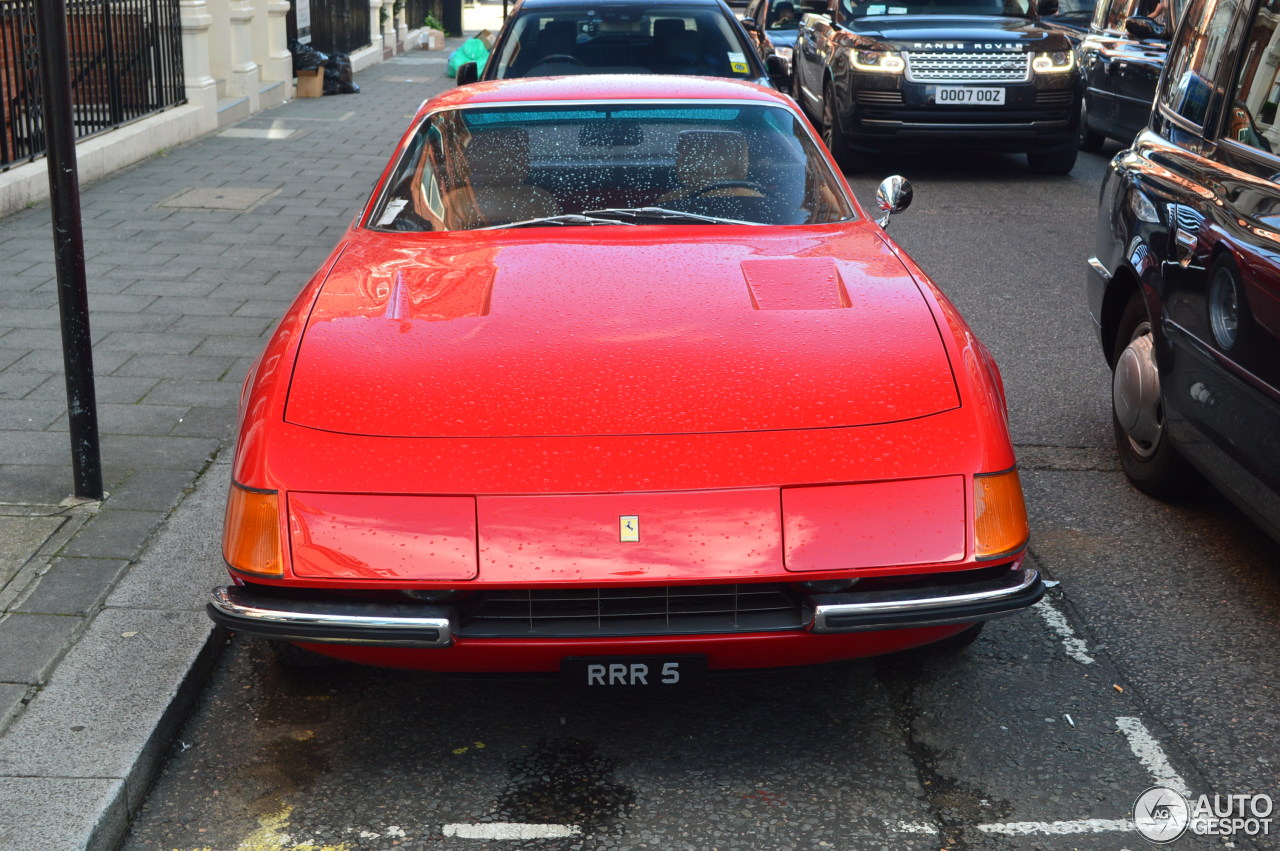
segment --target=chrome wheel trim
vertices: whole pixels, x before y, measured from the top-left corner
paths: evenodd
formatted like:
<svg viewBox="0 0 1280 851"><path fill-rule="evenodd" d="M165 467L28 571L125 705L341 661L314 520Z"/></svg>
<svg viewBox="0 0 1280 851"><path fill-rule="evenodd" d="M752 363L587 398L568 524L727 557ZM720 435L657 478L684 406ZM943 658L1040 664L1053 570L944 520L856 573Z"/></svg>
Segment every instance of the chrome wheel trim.
<svg viewBox="0 0 1280 851"><path fill-rule="evenodd" d="M1159 375L1154 354L1154 346L1150 322L1144 321L1135 328L1128 344L1117 360L1113 374L1112 393L1113 410L1117 422L1125 434L1132 450L1139 459L1146 460L1152 457L1158 449L1163 432L1164 418Z"/></svg>

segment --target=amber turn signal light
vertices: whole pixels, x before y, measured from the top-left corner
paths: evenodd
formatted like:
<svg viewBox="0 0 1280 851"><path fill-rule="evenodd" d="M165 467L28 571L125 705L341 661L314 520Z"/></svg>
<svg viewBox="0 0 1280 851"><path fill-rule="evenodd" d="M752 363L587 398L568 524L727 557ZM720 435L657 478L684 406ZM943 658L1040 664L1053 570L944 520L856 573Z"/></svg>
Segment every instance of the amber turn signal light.
<svg viewBox="0 0 1280 851"><path fill-rule="evenodd" d="M1029 539L1029 526L1019 477L1016 468L1002 473L979 475L974 478L975 554L977 559L989 559L1009 555L1023 547Z"/></svg>
<svg viewBox="0 0 1280 851"><path fill-rule="evenodd" d="M243 488L233 482L229 491L224 524L223 551L224 559L236 571L280 577L283 573L280 542L278 495L272 491L259 491Z"/></svg>

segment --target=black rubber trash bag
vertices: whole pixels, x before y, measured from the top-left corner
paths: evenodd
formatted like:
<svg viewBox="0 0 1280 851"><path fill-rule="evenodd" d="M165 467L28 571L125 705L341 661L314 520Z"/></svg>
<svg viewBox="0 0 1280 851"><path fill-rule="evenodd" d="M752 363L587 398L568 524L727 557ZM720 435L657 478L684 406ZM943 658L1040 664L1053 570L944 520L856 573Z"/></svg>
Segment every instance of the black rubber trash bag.
<svg viewBox="0 0 1280 851"><path fill-rule="evenodd" d="M301 71L311 71L327 65L331 59L328 55L306 44L302 43L292 38L288 43L288 48L291 54L294 72Z"/></svg>
<svg viewBox="0 0 1280 851"><path fill-rule="evenodd" d="M336 94L359 93L360 89L358 85L354 83L352 78L353 72L350 55L340 52L335 52L329 59L325 69L324 94Z"/></svg>

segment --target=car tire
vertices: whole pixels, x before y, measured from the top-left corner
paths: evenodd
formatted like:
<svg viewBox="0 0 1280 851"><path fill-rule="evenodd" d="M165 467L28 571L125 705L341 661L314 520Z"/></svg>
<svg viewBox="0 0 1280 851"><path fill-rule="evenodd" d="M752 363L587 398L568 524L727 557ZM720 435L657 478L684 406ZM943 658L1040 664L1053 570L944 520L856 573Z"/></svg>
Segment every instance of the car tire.
<svg viewBox="0 0 1280 851"><path fill-rule="evenodd" d="M1049 175L1068 175L1074 167L1079 149L1075 144L1061 149L1046 151L1033 151L1027 153L1027 158L1030 169L1034 174Z"/></svg>
<svg viewBox="0 0 1280 851"><path fill-rule="evenodd" d="M863 166L863 157L849 149L836 112L834 89L829 81L824 87L822 110L821 137L841 171L847 174L857 173Z"/></svg>
<svg viewBox="0 0 1280 851"><path fill-rule="evenodd" d="M1087 98L1082 95L1079 121L1080 131L1078 145L1079 150L1092 153L1100 151L1106 140L1106 135L1095 130L1090 127L1087 120L1088 113Z"/></svg>
<svg viewBox="0 0 1280 851"><path fill-rule="evenodd" d="M283 666L293 668L316 668L337 666L343 664L341 660L311 652L288 641L268 639L267 643L276 661Z"/></svg>
<svg viewBox="0 0 1280 851"><path fill-rule="evenodd" d="M1133 485L1149 495L1163 499L1170 499L1185 495L1198 481L1193 469L1171 444L1165 431L1163 394L1156 362L1151 320L1141 293L1134 292L1121 315L1113 347L1112 410L1113 429L1122 468Z"/></svg>

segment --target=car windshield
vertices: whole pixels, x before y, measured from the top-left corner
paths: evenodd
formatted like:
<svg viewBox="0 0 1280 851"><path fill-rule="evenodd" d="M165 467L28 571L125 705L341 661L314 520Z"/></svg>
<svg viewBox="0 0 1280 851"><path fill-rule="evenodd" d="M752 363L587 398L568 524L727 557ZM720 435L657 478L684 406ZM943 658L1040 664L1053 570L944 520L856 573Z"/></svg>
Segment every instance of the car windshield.
<svg viewBox="0 0 1280 851"><path fill-rule="evenodd" d="M931 15L996 16L1034 18L1033 0L839 0L844 22L870 17L913 15Z"/></svg>
<svg viewBox="0 0 1280 851"><path fill-rule="evenodd" d="M374 228L400 231L464 230L495 227L734 223L779 225L824 223L852 219L854 210L809 133L788 109L773 105L695 102L681 105L632 103L592 106L518 106L452 109L431 114L410 139L368 224Z"/></svg>
<svg viewBox="0 0 1280 851"><path fill-rule="evenodd" d="M765 26L768 31L793 31L798 30L799 22L796 6L791 0L775 0L770 5L767 12Z"/></svg>
<svg viewBox="0 0 1280 851"><path fill-rule="evenodd" d="M641 5L540 9L524 12L513 22L493 61L494 79L598 73L650 73L709 76L749 79L759 75L750 58L750 48L718 6L663 5L652 7Z"/></svg>

